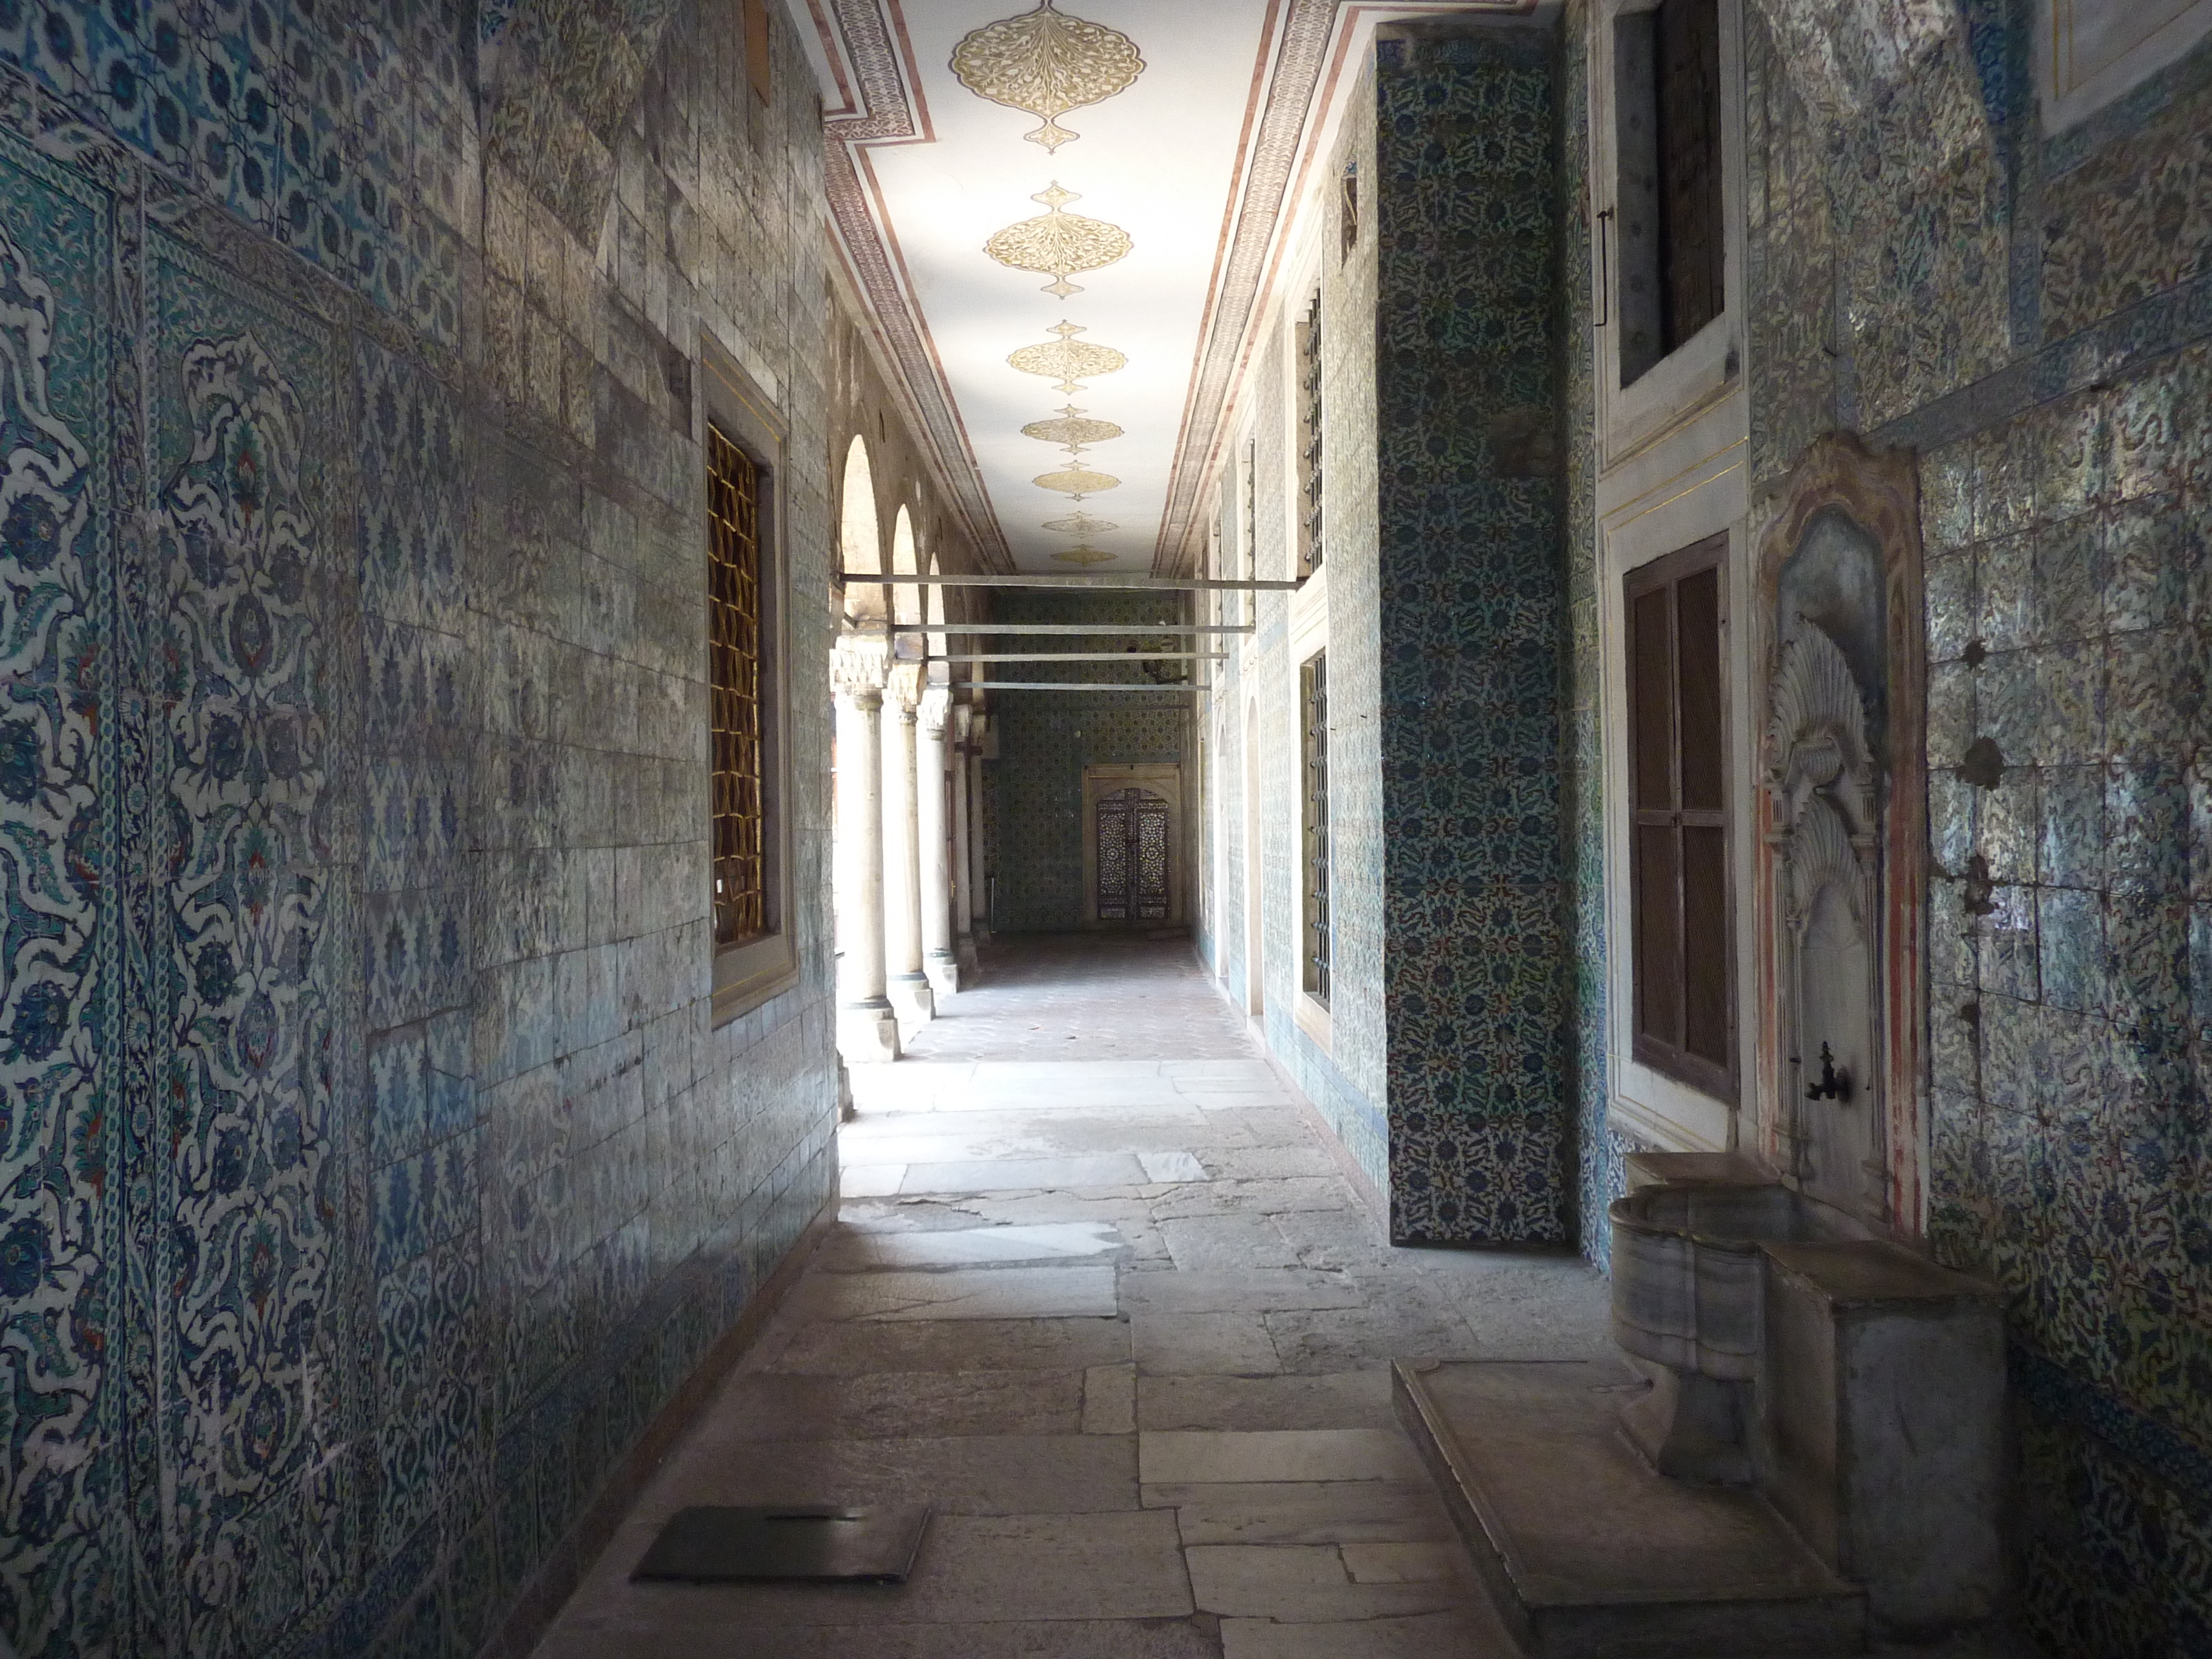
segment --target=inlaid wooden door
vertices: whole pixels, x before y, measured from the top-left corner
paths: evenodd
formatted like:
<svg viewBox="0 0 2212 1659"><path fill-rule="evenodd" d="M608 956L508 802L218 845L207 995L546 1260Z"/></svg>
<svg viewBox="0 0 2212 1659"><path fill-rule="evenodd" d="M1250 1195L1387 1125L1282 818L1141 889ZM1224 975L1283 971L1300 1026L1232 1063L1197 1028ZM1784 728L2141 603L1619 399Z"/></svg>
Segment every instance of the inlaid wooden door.
<svg viewBox="0 0 2212 1659"><path fill-rule="evenodd" d="M1170 869L1171 842L1169 804L1161 795L1132 786L1100 796L1095 807L1096 914L1101 922L1166 921L1170 916Z"/></svg>

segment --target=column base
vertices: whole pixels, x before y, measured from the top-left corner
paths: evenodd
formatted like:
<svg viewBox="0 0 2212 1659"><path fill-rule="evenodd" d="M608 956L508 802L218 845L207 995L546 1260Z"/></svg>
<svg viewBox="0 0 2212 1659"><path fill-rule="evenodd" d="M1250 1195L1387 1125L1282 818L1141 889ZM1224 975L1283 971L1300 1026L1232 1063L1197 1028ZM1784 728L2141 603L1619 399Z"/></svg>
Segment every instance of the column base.
<svg viewBox="0 0 2212 1659"><path fill-rule="evenodd" d="M972 935L963 934L957 939L956 956L958 971L963 975L972 977L979 974L980 965L975 940Z"/></svg>
<svg viewBox="0 0 2212 1659"><path fill-rule="evenodd" d="M902 1053L898 1021L888 1000L872 1000L865 1003L841 1006L837 1014L839 1052L848 1065L878 1064L898 1060Z"/></svg>
<svg viewBox="0 0 2212 1659"><path fill-rule="evenodd" d="M934 999L927 975L917 974L893 975L887 986L887 996L896 1014L902 1036L909 1036L934 1018Z"/></svg>
<svg viewBox="0 0 2212 1659"><path fill-rule="evenodd" d="M952 951L945 950L928 951L925 959L925 974L935 997L956 995L959 989L961 966Z"/></svg>

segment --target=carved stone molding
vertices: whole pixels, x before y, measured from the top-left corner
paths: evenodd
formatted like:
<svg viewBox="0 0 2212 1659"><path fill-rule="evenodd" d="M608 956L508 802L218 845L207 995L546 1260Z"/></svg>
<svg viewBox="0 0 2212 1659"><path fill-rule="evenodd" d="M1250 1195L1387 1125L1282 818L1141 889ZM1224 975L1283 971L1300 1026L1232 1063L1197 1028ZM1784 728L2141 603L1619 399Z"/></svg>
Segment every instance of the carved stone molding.
<svg viewBox="0 0 2212 1659"><path fill-rule="evenodd" d="M1917 458L1911 451L1872 451L1855 434L1836 432L1814 441L1753 520L1757 565L1751 641L1753 680L1768 701L1753 836L1757 1030L1753 1068L1759 1148L1785 1170L1802 1161L1804 1101L1795 1055L1796 941L1802 942L1808 908L1825 886L1847 887L1872 944L1869 1010L1876 1049L1861 1110L1875 1111L1887 1214L1867 1218L1908 1237L1923 1226L1924 1059L1927 994L1924 937L1927 903L1925 661ZM1789 639L1780 624L1785 566L1828 532L1870 541L1879 562L1878 635L1838 641L1832 623L1793 612Z"/></svg>
<svg viewBox="0 0 2212 1659"><path fill-rule="evenodd" d="M836 692L865 709L880 707L889 668L889 640L882 635L842 635L836 639L832 653L832 680Z"/></svg>
<svg viewBox="0 0 2212 1659"><path fill-rule="evenodd" d="M860 114L825 119L824 187L838 240L914 410L939 475L984 568L1011 571L1014 564L975 460L915 311L899 278L872 213L855 155L870 143L915 139L922 135L914 96L901 72L897 54L879 0L828 0L815 15L838 36L854 75Z"/></svg>

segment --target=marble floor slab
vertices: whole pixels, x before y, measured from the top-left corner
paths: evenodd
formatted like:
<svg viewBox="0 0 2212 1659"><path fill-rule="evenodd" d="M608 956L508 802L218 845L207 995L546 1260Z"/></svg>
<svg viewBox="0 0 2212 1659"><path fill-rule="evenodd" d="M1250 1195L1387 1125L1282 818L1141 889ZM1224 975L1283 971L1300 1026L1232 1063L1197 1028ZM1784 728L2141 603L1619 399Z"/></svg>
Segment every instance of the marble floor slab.
<svg viewBox="0 0 2212 1659"><path fill-rule="evenodd" d="M1517 1659L1389 1405L1389 1361L1559 1343L1576 1355L1606 1320L1603 1282L1565 1258L1395 1250L1343 1175L1319 1127L1198 973L1185 941L992 945L981 981L944 1000L902 1063L853 1070L857 1118L843 1128L840 1221L791 1294L669 1454L543 1640L538 1659ZM668 1516L687 1504L928 1501L936 1513L914 1575L903 1587L634 1584L628 1574Z"/></svg>

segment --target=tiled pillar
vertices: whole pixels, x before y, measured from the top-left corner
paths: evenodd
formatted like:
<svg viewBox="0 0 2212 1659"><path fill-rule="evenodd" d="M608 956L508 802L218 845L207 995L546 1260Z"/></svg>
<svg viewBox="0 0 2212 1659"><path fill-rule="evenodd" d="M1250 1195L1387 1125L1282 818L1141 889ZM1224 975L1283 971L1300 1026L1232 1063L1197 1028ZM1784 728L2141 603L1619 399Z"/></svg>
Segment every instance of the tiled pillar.
<svg viewBox="0 0 2212 1659"><path fill-rule="evenodd" d="M958 989L958 964L952 948L952 850L948 808L946 726L950 711L950 690L945 684L933 684L923 690L918 711L916 763L921 937L923 970L934 995L949 995Z"/></svg>
<svg viewBox="0 0 2212 1659"><path fill-rule="evenodd" d="M901 1054L897 1024L885 992L881 730L880 720L887 655L887 641L849 636L839 640L833 656L837 756L834 858L838 949L838 1043L848 1064L889 1061Z"/></svg>
<svg viewBox="0 0 2212 1659"><path fill-rule="evenodd" d="M959 973L973 975L978 969L972 925L972 819L968 759L971 745L971 710L964 705L953 708L951 768L952 816L952 907L955 962Z"/></svg>
<svg viewBox="0 0 2212 1659"><path fill-rule="evenodd" d="M933 1017L933 996L923 969L916 777L917 712L921 696L920 664L900 664L890 669L882 709L883 748L884 928L887 994L907 1037Z"/></svg>
<svg viewBox="0 0 2212 1659"><path fill-rule="evenodd" d="M1378 976L1386 1024L1389 1232L1401 1243L1549 1245L1574 1237L1569 1186L1576 1156L1567 1063L1560 766L1560 646L1565 634L1560 468L1547 441L1514 435L1553 432L1559 409L1559 203L1554 44L1540 32L1472 22L1456 30L1386 29L1377 41L1374 161L1358 167L1363 200L1373 204L1376 313L1358 337L1389 343L1373 368L1378 478L1376 637L1391 642L1378 667L1383 952ZM1461 226L1499 227L1470 238Z"/></svg>

